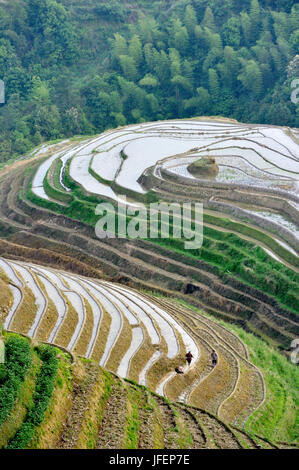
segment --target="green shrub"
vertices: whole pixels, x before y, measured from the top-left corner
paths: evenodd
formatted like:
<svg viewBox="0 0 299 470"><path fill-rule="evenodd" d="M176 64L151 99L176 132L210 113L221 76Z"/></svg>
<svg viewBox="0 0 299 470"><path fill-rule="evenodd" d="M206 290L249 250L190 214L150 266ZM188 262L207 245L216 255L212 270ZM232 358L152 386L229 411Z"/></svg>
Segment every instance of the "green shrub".
<svg viewBox="0 0 299 470"><path fill-rule="evenodd" d="M22 383L32 363L32 356L29 342L25 339L13 336L8 338L5 344L5 364L2 365L1 370L2 379L0 383L0 425L3 423L9 414L13 407Z"/></svg>
<svg viewBox="0 0 299 470"><path fill-rule="evenodd" d="M34 436L35 428L42 423L51 398L53 393L58 366L58 360L55 349L47 345L42 345L37 348L37 352L42 362L42 366L36 382L36 387L33 399L33 405L28 411L24 420L21 426L14 437L11 440L7 446L8 449L23 449L27 447Z"/></svg>
<svg viewBox="0 0 299 470"><path fill-rule="evenodd" d="M49 181L49 170L43 182L44 184L44 189L46 193L49 197L57 200L63 202L61 203L70 204L73 200L73 195L70 193L64 192L63 190L59 190L51 185Z"/></svg>

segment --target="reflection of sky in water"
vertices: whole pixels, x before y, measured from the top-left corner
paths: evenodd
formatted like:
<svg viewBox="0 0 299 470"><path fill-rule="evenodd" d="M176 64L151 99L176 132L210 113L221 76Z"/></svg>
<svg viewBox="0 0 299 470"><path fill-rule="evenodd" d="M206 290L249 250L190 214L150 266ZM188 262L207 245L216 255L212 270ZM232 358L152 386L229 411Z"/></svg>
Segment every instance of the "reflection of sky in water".
<svg viewBox="0 0 299 470"><path fill-rule="evenodd" d="M280 225L288 229L294 233L295 236L299 238L299 233L298 229L296 225L285 218L281 215L279 214L266 211L260 211L256 210L258 211L249 211L255 213L260 216L279 224Z"/></svg>

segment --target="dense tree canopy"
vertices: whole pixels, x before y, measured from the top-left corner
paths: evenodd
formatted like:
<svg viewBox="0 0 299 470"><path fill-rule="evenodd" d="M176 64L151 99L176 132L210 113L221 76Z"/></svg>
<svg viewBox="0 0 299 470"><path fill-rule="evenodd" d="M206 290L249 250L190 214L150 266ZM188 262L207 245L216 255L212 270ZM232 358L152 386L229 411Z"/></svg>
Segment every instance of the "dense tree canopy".
<svg viewBox="0 0 299 470"><path fill-rule="evenodd" d="M292 78L292 64L299 49L299 8L296 1L284 0L190 0L156 1L146 0L123 2L119 0L87 0L83 2L76 0L13 0L0 4L0 77L6 84L6 103L0 106L0 163L22 153L45 140L61 138L77 134L91 134L109 127L150 120L189 117L203 114L228 116L245 121L298 126L298 107L290 101Z"/></svg>

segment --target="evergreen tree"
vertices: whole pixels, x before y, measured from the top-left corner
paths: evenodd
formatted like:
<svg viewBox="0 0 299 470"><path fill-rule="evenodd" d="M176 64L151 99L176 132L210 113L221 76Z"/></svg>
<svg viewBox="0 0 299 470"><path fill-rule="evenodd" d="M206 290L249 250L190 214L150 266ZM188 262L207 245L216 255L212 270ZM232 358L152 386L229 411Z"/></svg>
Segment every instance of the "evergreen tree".
<svg viewBox="0 0 299 470"><path fill-rule="evenodd" d="M128 48L126 39L121 35L117 33L114 34L114 39L113 50L115 57L119 58L122 55L127 55L128 51Z"/></svg>
<svg viewBox="0 0 299 470"><path fill-rule="evenodd" d="M143 59L142 43L141 43L140 39L137 35L133 35L130 41L129 46L129 53L130 57L132 57L137 68L141 66Z"/></svg>
<svg viewBox="0 0 299 470"><path fill-rule="evenodd" d="M214 103L217 103L219 99L220 95L220 87L218 75L216 71L216 70L211 68L208 72L208 76L209 90L211 98Z"/></svg>
<svg viewBox="0 0 299 470"><path fill-rule="evenodd" d="M244 63L243 68L241 72L238 77L238 80L240 80L247 91L251 92L254 97L257 98L261 95L263 83L262 74L260 69L258 65L254 60L251 60L246 63Z"/></svg>
<svg viewBox="0 0 299 470"><path fill-rule="evenodd" d="M158 83L157 79L152 75L151 74L147 74L146 76L139 81L139 85L140 85L149 89L152 89L157 87Z"/></svg>
<svg viewBox="0 0 299 470"><path fill-rule="evenodd" d="M0 106L0 163L47 139L68 136L77 133L92 133L105 128L146 119L163 119L204 114L224 114L245 121L272 122L299 127L298 113L289 98L291 91L288 83L296 74L295 58L299 48L299 4L292 0L210 0L182 0L146 2L136 2L136 10L124 8L120 0L105 2L94 2L91 8L86 9L86 17L81 14L82 2L50 0L12 0L0 3L0 77L6 84L6 103Z"/></svg>
<svg viewBox="0 0 299 470"><path fill-rule="evenodd" d="M171 27L169 30L170 36L169 41L171 45L175 48L183 55L187 53L189 45L189 38L188 34L187 29L186 27L182 25L181 21L179 19L173 18L172 21Z"/></svg>
<svg viewBox="0 0 299 470"><path fill-rule="evenodd" d="M138 77L138 74L134 59L131 56L127 55L120 55L119 58L120 63L123 73L125 77L126 78L131 81L135 81Z"/></svg>
<svg viewBox="0 0 299 470"><path fill-rule="evenodd" d="M245 45L249 45L251 36L252 25L251 20L249 16L246 12L241 12L240 16L241 26L243 34L243 40Z"/></svg>
<svg viewBox="0 0 299 470"><path fill-rule="evenodd" d="M212 31L216 31L216 28L214 16L212 10L208 5L205 11L204 17L201 24L202 27L205 27Z"/></svg>
<svg viewBox="0 0 299 470"><path fill-rule="evenodd" d="M187 5L185 12L184 19L184 23L187 29L189 36L191 36L191 38L194 34L195 28L197 25L197 19L195 10L192 5Z"/></svg>
<svg viewBox="0 0 299 470"><path fill-rule="evenodd" d="M255 42L259 35L260 31L260 22L261 18L260 13L260 8L258 0L251 0L250 14L251 26L251 42Z"/></svg>
<svg viewBox="0 0 299 470"><path fill-rule="evenodd" d="M237 48L240 46L241 40L241 26L239 18L235 17L231 17L226 23L223 28L222 32L222 36L225 44L232 47Z"/></svg>

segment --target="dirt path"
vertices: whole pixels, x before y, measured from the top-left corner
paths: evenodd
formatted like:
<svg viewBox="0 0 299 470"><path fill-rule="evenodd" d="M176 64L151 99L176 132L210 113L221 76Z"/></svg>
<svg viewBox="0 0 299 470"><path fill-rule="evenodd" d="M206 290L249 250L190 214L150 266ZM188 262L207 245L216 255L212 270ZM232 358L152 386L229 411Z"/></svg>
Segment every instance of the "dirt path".
<svg viewBox="0 0 299 470"><path fill-rule="evenodd" d="M67 449L75 448L82 426L82 422L86 412L89 408L89 399L92 394L92 392L98 378L99 372L96 365L89 363L86 367L85 371L78 369L73 386L72 397L72 405L68 413L68 415L60 441L58 448Z"/></svg>
<svg viewBox="0 0 299 470"><path fill-rule="evenodd" d="M191 408L192 413L198 418L199 422L202 422L203 424L211 434L218 448L223 449L237 449L241 448L241 447L234 435L225 425L220 423L221 422L207 413L194 408Z"/></svg>

